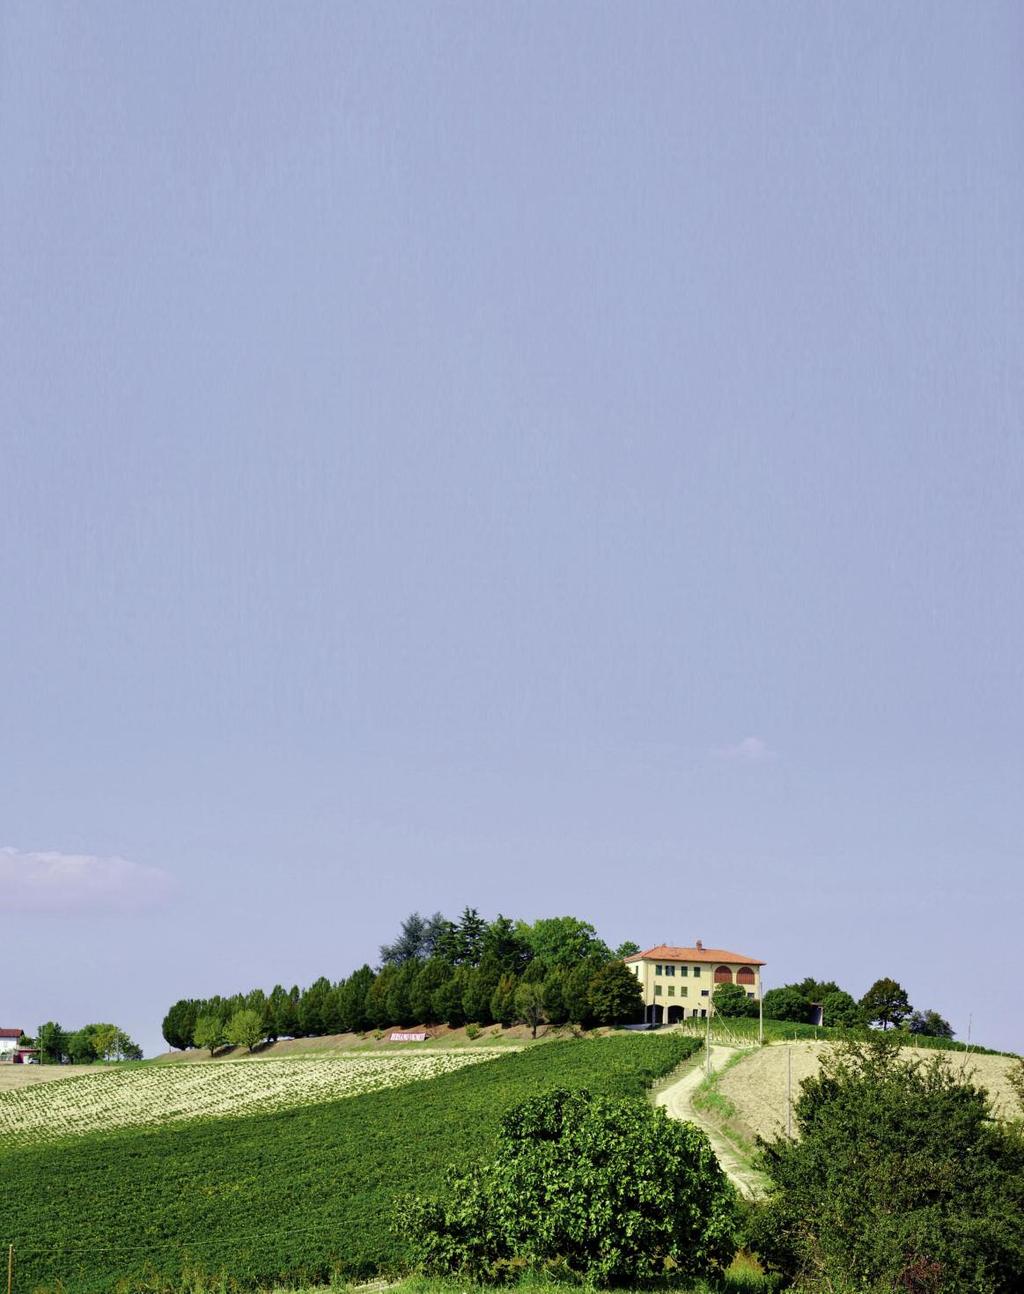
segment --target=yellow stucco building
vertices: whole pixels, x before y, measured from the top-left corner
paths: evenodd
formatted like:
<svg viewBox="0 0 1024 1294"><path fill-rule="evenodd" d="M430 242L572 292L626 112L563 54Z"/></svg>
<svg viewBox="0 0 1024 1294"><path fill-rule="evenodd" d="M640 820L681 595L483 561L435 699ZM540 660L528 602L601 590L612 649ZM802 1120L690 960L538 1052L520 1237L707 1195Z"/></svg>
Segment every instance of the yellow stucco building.
<svg viewBox="0 0 1024 1294"><path fill-rule="evenodd" d="M733 982L744 989L753 1001L761 997L761 960L723 949L707 948L698 940L693 948L660 945L625 958L625 962L636 973L642 989L646 1020L653 1023L674 1023L683 1019L707 1017L711 1009L711 996L716 985Z"/></svg>

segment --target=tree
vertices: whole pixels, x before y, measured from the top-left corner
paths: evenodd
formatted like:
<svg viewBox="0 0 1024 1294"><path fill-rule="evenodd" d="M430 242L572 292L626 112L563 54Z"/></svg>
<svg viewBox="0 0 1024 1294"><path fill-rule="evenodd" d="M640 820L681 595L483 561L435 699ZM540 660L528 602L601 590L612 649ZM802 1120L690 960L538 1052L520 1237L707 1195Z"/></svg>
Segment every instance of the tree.
<svg viewBox="0 0 1024 1294"><path fill-rule="evenodd" d="M502 1283L522 1268L566 1273L572 1282L589 1285L651 1282L671 1266L674 1279L719 1273L735 1251L736 1196L718 1164L705 1134L690 1123L675 1122L643 1100L608 1100L583 1091L558 1090L513 1107L503 1118L494 1162L448 1178L449 1200L413 1199L403 1211L402 1226L409 1228L428 1274Z"/></svg>
<svg viewBox="0 0 1024 1294"><path fill-rule="evenodd" d="M257 1044L263 1041L265 1036L263 1025L262 1013L252 1008L243 1008L232 1016L225 1030L225 1035L228 1042L236 1046L246 1046L251 1053Z"/></svg>
<svg viewBox="0 0 1024 1294"><path fill-rule="evenodd" d="M742 1017L747 1015L749 1002L746 992L740 985L733 983L722 983L715 987L712 994L712 1002L716 1014L726 1018Z"/></svg>
<svg viewBox="0 0 1024 1294"><path fill-rule="evenodd" d="M298 1013L298 1020L301 1031L306 1036L323 1036L326 1032L324 1013L331 990L330 981L325 977L319 977L314 983L304 990L299 1000Z"/></svg>
<svg viewBox="0 0 1024 1294"><path fill-rule="evenodd" d="M466 978L466 971L458 966L433 993L433 1008L437 1019L457 1029L466 1023L463 1000Z"/></svg>
<svg viewBox="0 0 1024 1294"><path fill-rule="evenodd" d="M434 1008L433 996L436 991L446 980L451 973L450 967L438 956L432 956L420 965L410 987L410 1008L413 1019L426 1024L436 1023L439 1018Z"/></svg>
<svg viewBox="0 0 1024 1294"><path fill-rule="evenodd" d="M881 1024L885 1030L891 1025L898 1027L912 1011L907 993L896 981L890 978L882 978L875 982L860 1001L860 1005L864 1010L869 1021Z"/></svg>
<svg viewBox="0 0 1024 1294"><path fill-rule="evenodd" d="M340 995L340 1015L343 1029L348 1032L364 1033L370 1026L368 996L375 979L374 973L368 964L364 964L361 968L349 976Z"/></svg>
<svg viewBox="0 0 1024 1294"><path fill-rule="evenodd" d="M585 961L566 971L562 980L562 988L566 1017L572 1023L587 1028L593 1023L593 1006L590 990L591 980L602 962Z"/></svg>
<svg viewBox="0 0 1024 1294"><path fill-rule="evenodd" d="M103 1060L119 1058L121 1051L121 1040L128 1037L116 1025L108 1024L95 1024L87 1027L91 1032L91 1041L94 1057Z"/></svg>
<svg viewBox="0 0 1024 1294"><path fill-rule="evenodd" d="M826 996L842 991L834 981L819 981L811 977L806 977L802 981L784 986L792 989L799 993L810 1003L821 1004Z"/></svg>
<svg viewBox="0 0 1024 1294"><path fill-rule="evenodd" d="M764 994L762 1005L763 1014L766 1019L806 1023L810 1017L810 1006L806 999L792 987L770 989Z"/></svg>
<svg viewBox="0 0 1024 1294"><path fill-rule="evenodd" d="M506 974L501 976L491 998L490 1009L490 1014L496 1022L504 1027L512 1026L517 1017L517 981L514 975Z"/></svg>
<svg viewBox="0 0 1024 1294"><path fill-rule="evenodd" d="M81 1029L68 1035L66 1045L67 1053L73 1063L91 1063L96 1060L96 1053L93 1043L93 1026L86 1026Z"/></svg>
<svg viewBox="0 0 1024 1294"><path fill-rule="evenodd" d="M50 1021L39 1026L37 1030L37 1043L42 1063L60 1064L68 1055L69 1036L57 1022Z"/></svg>
<svg viewBox="0 0 1024 1294"><path fill-rule="evenodd" d="M381 945L379 950L382 965L402 965L408 962L423 962L433 954L438 938L450 925L439 911L425 919L417 912L412 912L402 923L399 936L394 943Z"/></svg>
<svg viewBox="0 0 1024 1294"><path fill-rule="evenodd" d="M208 1048L212 1057L218 1047L224 1046L226 1039L225 1026L219 1014L207 1014L199 1017L196 1022L194 1034L195 1045L202 1049Z"/></svg>
<svg viewBox="0 0 1024 1294"><path fill-rule="evenodd" d="M564 1024L569 1018L568 1009L565 999L565 981L566 977L563 971L557 968L553 968L547 973L542 982L544 1008L547 1019L552 1023L557 1025ZM537 965L543 965L538 960Z"/></svg>
<svg viewBox="0 0 1024 1294"><path fill-rule="evenodd" d="M641 952L641 948L636 942L626 940L615 949L614 956L623 959Z"/></svg>
<svg viewBox="0 0 1024 1294"><path fill-rule="evenodd" d="M466 1020L485 1025L492 1023L491 1008L491 999L501 976L495 971L489 974L480 966L465 971L463 998L463 1010Z"/></svg>
<svg viewBox="0 0 1024 1294"><path fill-rule="evenodd" d="M276 1041L282 1034L281 1026L288 999L288 993L281 984L276 984L268 996L264 1010L264 1025L266 1037L272 1041Z"/></svg>
<svg viewBox="0 0 1024 1294"><path fill-rule="evenodd" d="M143 1060L143 1049L133 1041L128 1034L118 1028L114 1041L113 1058L120 1060Z"/></svg>
<svg viewBox="0 0 1024 1294"><path fill-rule="evenodd" d="M644 1010L642 992L637 976L622 961L609 962L595 971L590 979L588 989L591 1017L599 1023L613 1025L642 1021Z"/></svg>
<svg viewBox="0 0 1024 1294"><path fill-rule="evenodd" d="M386 1023L407 1025L413 1022L415 1014L411 1002L411 990L417 974L419 963L414 961L408 961L393 970L389 980L386 1002L388 1019Z"/></svg>
<svg viewBox="0 0 1024 1294"><path fill-rule="evenodd" d="M536 982L522 982L514 991L514 1006L515 1016L531 1027L531 1037L536 1038L538 1025L545 1019L544 996L543 985Z"/></svg>
<svg viewBox="0 0 1024 1294"><path fill-rule="evenodd" d="M607 946L598 936L593 924L571 916L538 919L531 925L524 922L517 922L516 931L546 967L570 968L592 957L603 962L612 956Z"/></svg>
<svg viewBox="0 0 1024 1294"><path fill-rule="evenodd" d="M877 1034L867 1043L847 1043L823 1055L819 1074L803 1081L795 1110L799 1141L781 1137L764 1148L764 1165L772 1182L767 1204L754 1221L752 1241L763 1262L801 1290L870 1291L954 1291L965 1294L1009 1294L1024 1287L1024 1141L1019 1130L994 1121L985 1093L936 1056L929 1061L901 1056L899 1037Z"/></svg>
<svg viewBox="0 0 1024 1294"><path fill-rule="evenodd" d="M914 1010L906 1022L910 1033L915 1035L949 1039L954 1038L954 1031L951 1025L937 1011L929 1010L922 1012Z"/></svg>
<svg viewBox="0 0 1024 1294"><path fill-rule="evenodd" d="M194 1029L198 1013L196 1000L184 999L176 1002L169 1010L163 1021L162 1034L169 1047L184 1050L194 1046Z"/></svg>
<svg viewBox="0 0 1024 1294"><path fill-rule="evenodd" d="M848 992L839 990L825 995L820 999L822 1008L822 1023L828 1027L856 1028L865 1024L865 1013Z"/></svg>
<svg viewBox="0 0 1024 1294"><path fill-rule="evenodd" d="M493 973L520 976L533 958L532 950L510 919L500 914L487 927L483 937L480 965Z"/></svg>

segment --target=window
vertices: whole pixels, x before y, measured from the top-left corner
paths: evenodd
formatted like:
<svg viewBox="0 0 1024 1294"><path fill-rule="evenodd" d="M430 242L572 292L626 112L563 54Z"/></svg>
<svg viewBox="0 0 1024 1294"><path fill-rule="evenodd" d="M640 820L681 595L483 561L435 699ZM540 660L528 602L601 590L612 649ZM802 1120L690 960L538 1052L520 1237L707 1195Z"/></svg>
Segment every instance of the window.
<svg viewBox="0 0 1024 1294"><path fill-rule="evenodd" d="M666 976L673 977L675 976L676 970L675 966L666 964L664 967L664 973Z"/></svg>
<svg viewBox="0 0 1024 1294"><path fill-rule="evenodd" d="M663 972L663 968L662 964L656 964L655 969L655 976L662 976Z"/></svg>
<svg viewBox="0 0 1024 1294"><path fill-rule="evenodd" d="M708 997L709 995L709 990L701 990L701 996L704 997Z"/></svg>
<svg viewBox="0 0 1024 1294"><path fill-rule="evenodd" d="M667 993L668 996L675 996L675 986L668 986Z"/></svg>
<svg viewBox="0 0 1024 1294"><path fill-rule="evenodd" d="M747 992L746 996L747 996L748 999L754 999L755 995L753 992Z"/></svg>
<svg viewBox="0 0 1024 1294"><path fill-rule="evenodd" d="M685 977L689 974L689 969L686 965L679 967L679 972L681 977Z"/></svg>
<svg viewBox="0 0 1024 1294"><path fill-rule="evenodd" d="M662 985L655 985L654 992L655 996L662 996Z"/></svg>
<svg viewBox="0 0 1024 1294"><path fill-rule="evenodd" d="M743 966L737 971L736 978L737 983L747 986L755 984L755 974L752 968L748 966Z"/></svg>
<svg viewBox="0 0 1024 1294"><path fill-rule="evenodd" d="M681 986L680 991L680 997L688 997L688 988L685 986Z"/></svg>
<svg viewBox="0 0 1024 1294"><path fill-rule="evenodd" d="M698 965L693 968L693 977L700 977L701 973L701 969Z"/></svg>

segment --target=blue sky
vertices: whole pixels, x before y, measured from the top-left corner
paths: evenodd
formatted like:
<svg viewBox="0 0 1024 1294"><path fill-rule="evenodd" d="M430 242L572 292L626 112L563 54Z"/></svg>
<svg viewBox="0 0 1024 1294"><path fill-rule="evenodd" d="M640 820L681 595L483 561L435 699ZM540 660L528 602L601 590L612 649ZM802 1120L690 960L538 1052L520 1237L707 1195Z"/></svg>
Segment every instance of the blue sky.
<svg viewBox="0 0 1024 1294"><path fill-rule="evenodd" d="M1018 968L1024 864L1024 446L1024 116L1019 77L1024 21L1019 5L644 6L216 6L13 4L0 13L0 582L4 615L0 894L5 917L5 1025L116 1018L153 1052L165 1008L175 997L340 976L374 955L410 909L589 917L608 940L720 944L766 959L768 984L816 973L861 993L882 974L988 1043L1024 1049Z"/></svg>

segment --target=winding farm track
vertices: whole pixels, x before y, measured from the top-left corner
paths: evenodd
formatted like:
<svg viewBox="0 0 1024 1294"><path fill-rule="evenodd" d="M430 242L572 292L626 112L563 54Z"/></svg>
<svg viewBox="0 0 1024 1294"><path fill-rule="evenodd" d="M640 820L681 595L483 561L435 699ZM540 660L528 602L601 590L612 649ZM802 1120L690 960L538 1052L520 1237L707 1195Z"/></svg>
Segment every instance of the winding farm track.
<svg viewBox="0 0 1024 1294"><path fill-rule="evenodd" d="M679 1079L656 1094L655 1104L665 1107L670 1117L694 1123L705 1132L724 1172L746 1198L756 1198L763 1194L763 1184L761 1178L744 1164L734 1149L705 1114L693 1105L693 1096L705 1077L704 1065L698 1065L684 1073ZM736 1054L737 1048L713 1044L711 1048L711 1063L714 1071L719 1072Z"/></svg>

